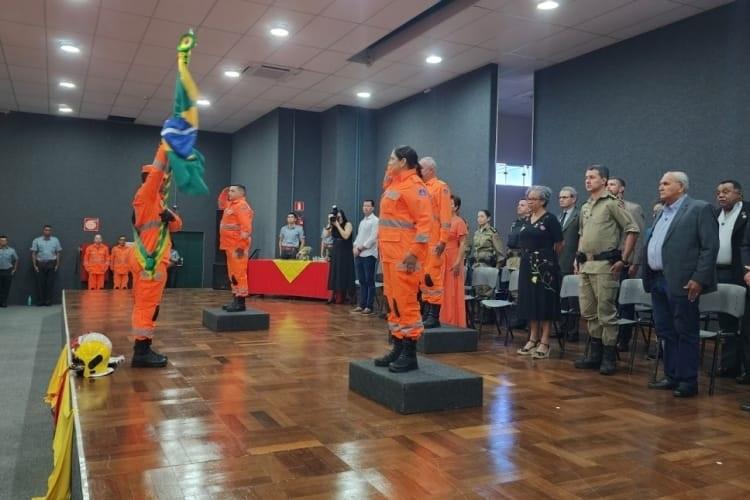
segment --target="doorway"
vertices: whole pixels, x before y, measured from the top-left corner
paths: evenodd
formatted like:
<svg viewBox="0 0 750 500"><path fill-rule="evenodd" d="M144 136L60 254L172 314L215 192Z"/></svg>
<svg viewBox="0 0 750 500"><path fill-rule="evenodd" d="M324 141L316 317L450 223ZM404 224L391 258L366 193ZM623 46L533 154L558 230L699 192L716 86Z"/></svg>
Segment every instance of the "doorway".
<svg viewBox="0 0 750 500"><path fill-rule="evenodd" d="M198 232L180 231L182 232L171 233L173 248L176 249L182 258L181 263L176 269L175 284L175 288L203 288L204 264L203 254L204 244L204 232Z"/></svg>

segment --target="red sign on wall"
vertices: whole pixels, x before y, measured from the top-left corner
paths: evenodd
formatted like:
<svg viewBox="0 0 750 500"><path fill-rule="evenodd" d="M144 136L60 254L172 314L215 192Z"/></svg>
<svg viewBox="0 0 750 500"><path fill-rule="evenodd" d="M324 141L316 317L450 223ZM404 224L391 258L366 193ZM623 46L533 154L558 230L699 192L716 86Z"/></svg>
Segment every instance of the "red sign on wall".
<svg viewBox="0 0 750 500"><path fill-rule="evenodd" d="M83 231L90 232L98 232L100 229L100 218L83 218Z"/></svg>
<svg viewBox="0 0 750 500"><path fill-rule="evenodd" d="M293 210L297 212L303 212L304 210L304 202L302 201L295 201L293 206L294 206Z"/></svg>

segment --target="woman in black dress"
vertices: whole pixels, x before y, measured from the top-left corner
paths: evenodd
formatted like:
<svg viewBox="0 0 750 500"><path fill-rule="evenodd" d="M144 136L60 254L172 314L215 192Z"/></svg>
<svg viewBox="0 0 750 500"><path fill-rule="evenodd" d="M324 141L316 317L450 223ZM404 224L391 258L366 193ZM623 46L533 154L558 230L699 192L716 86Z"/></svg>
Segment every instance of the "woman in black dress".
<svg viewBox="0 0 750 500"><path fill-rule="evenodd" d="M561 276L558 260L558 254L562 247L563 240L561 227L557 218L545 210L552 193L547 186L531 186L526 193L526 198L529 205L530 213L524 220L519 232L519 245L521 249L521 261L519 270L518 317L528 321L531 336L525 346L517 351L519 355L530 356L536 359L549 358L551 322L559 318L560 311L559 296Z"/></svg>
<svg viewBox="0 0 750 500"><path fill-rule="evenodd" d="M339 304L344 303L344 298L350 295L354 289L354 267L353 244L352 238L353 226L348 220L343 210L338 209L336 214L329 214L330 233L333 239L333 247L331 248L329 277L328 282L328 289L332 291L332 297L330 301Z"/></svg>

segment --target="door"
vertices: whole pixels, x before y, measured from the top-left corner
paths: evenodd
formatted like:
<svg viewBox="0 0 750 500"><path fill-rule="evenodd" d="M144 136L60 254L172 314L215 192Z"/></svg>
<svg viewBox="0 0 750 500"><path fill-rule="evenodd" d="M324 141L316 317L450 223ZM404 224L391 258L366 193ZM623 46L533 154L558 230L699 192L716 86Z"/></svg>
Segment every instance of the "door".
<svg viewBox="0 0 750 500"><path fill-rule="evenodd" d="M203 288L204 262L203 256L204 240L204 232L197 232L182 231L171 234L173 246L178 252L182 258L181 265L176 268L175 285L176 288Z"/></svg>

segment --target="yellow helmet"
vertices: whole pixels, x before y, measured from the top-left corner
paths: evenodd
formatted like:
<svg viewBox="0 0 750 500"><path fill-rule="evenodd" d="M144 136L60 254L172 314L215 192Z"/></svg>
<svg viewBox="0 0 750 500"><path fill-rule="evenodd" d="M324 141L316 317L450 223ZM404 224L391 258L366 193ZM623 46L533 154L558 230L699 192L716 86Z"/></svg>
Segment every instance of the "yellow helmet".
<svg viewBox="0 0 750 500"><path fill-rule="evenodd" d="M106 375L114 371L108 366L112 349L111 341L103 334L96 332L91 332L81 335L72 341L72 347L74 363L82 367L84 377L96 377Z"/></svg>

